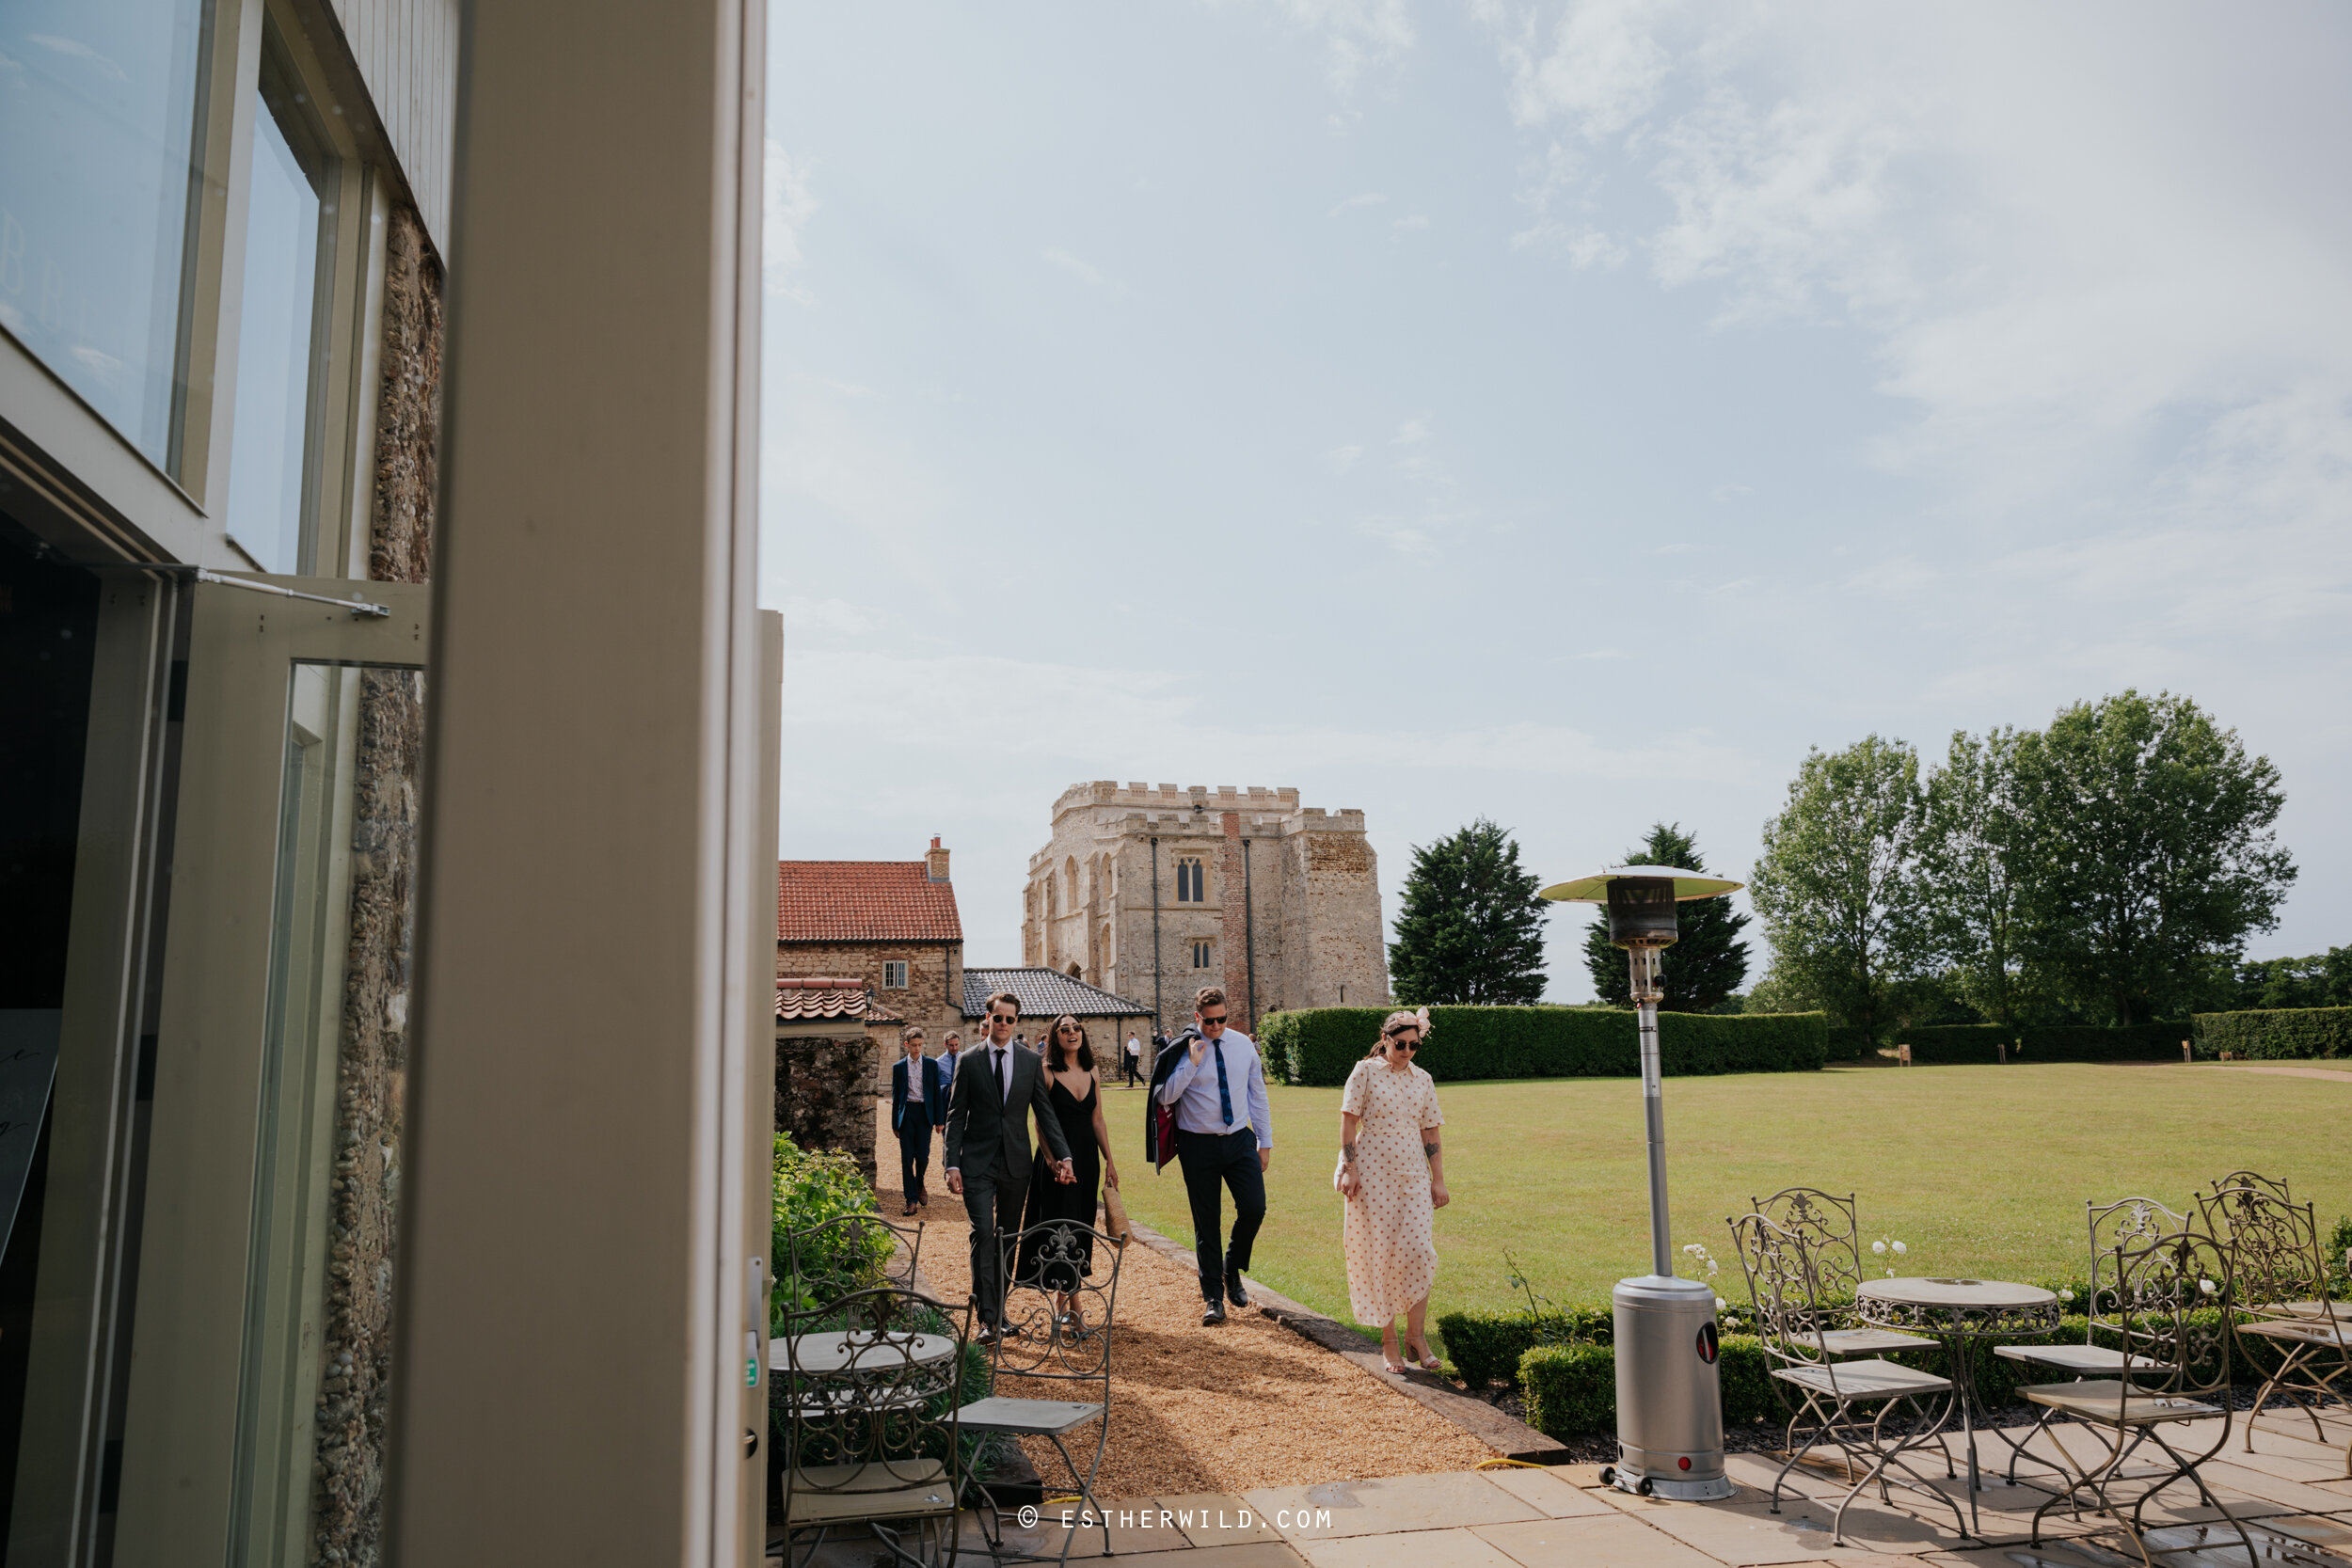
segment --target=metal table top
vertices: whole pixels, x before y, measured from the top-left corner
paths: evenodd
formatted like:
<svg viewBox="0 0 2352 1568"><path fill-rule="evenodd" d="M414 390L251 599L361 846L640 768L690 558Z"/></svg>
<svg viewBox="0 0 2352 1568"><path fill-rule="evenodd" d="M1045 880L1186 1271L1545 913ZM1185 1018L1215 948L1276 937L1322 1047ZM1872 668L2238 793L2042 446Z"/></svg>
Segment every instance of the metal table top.
<svg viewBox="0 0 2352 1568"><path fill-rule="evenodd" d="M803 1376L876 1374L946 1360L954 1354L957 1343L949 1337L925 1333L912 1334L830 1330L771 1339L769 1366L778 1370L793 1370Z"/></svg>
<svg viewBox="0 0 2352 1568"><path fill-rule="evenodd" d="M1994 1280L1944 1277L1891 1277L1862 1280L1857 1287L1856 1313L1864 1322L1883 1327L1910 1329L1935 1335L1964 1336L2045 1332L2058 1326L2060 1307L2057 1293L2040 1287Z"/></svg>

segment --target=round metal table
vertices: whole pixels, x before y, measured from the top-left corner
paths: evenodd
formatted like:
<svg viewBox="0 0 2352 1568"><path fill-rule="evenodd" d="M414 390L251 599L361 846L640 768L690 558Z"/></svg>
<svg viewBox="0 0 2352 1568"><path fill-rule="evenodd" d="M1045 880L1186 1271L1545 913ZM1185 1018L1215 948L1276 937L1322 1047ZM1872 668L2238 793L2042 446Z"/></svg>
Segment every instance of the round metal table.
<svg viewBox="0 0 2352 1568"><path fill-rule="evenodd" d="M1982 1279L1936 1277L1890 1277L1858 1282L1855 1315L1865 1323L1936 1338L1947 1351L1947 1372L1958 1392L1967 1453L1970 1526L1978 1525L1977 1495L1981 1489L1976 1437L1977 1417L1982 1414L1974 1375L1977 1344L1982 1338L2028 1337L2055 1332L2059 1326L2059 1301L2055 1292L2035 1286Z"/></svg>
<svg viewBox="0 0 2352 1568"><path fill-rule="evenodd" d="M797 1372L803 1377L855 1376L891 1370L945 1360L955 1353L955 1340L949 1337L926 1333L912 1334L830 1330L770 1339L770 1367Z"/></svg>

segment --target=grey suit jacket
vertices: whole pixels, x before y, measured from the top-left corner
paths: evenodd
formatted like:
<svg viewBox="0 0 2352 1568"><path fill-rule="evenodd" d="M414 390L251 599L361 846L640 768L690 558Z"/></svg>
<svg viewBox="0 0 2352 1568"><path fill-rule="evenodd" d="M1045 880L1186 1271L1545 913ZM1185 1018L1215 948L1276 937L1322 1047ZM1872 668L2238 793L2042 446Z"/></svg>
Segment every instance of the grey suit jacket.
<svg viewBox="0 0 2352 1568"><path fill-rule="evenodd" d="M1040 1131L1055 1160L1071 1158L1068 1142L1049 1098L1049 1090L1039 1053L1023 1046L1011 1046L1010 1097L1001 1097L991 1046L984 1041L962 1052L949 1092L946 1129L945 1167L971 1178L1027 1180L1033 1154L1026 1122L1033 1108Z"/></svg>

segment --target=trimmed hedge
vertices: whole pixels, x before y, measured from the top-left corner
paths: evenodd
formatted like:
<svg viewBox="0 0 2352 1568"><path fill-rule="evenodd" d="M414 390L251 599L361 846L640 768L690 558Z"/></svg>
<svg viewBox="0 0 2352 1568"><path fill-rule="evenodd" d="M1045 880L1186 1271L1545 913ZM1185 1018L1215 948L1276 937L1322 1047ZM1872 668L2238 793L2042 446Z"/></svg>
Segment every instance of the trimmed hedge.
<svg viewBox="0 0 2352 1568"><path fill-rule="evenodd" d="M2194 1051L2200 1058L2217 1058L2224 1049L2240 1058L2271 1059L2331 1059L2352 1057L2352 1007L2269 1009L2194 1015Z"/></svg>
<svg viewBox="0 0 2352 1568"><path fill-rule="evenodd" d="M1607 1306L1533 1313L1447 1312L1438 1316L1436 1326L1457 1374L1475 1391L1497 1380L1516 1383L1523 1356L1539 1346L1555 1347L1574 1342L1610 1343L1613 1336L1613 1312Z"/></svg>
<svg viewBox="0 0 2352 1568"><path fill-rule="evenodd" d="M1868 1032L1857 1024L1830 1025L1827 1030L1828 1060L1840 1062L1867 1060L1878 1049L1877 1043Z"/></svg>
<svg viewBox="0 0 2352 1568"><path fill-rule="evenodd" d="M1638 1075L1638 1036L1631 1011L1539 1006L1438 1006L1431 1009L1431 1031L1418 1060L1440 1084L1483 1079ZM1828 1055L1828 1028L1822 1013L1722 1016L1670 1012L1660 1015L1660 1043L1663 1070L1673 1076L1819 1069ZM1280 1011L1264 1019L1260 1042L1267 1059L1283 1064L1293 1084L1330 1086L1342 1085L1376 1038L1387 1008L1334 1007Z"/></svg>
<svg viewBox="0 0 2352 1568"><path fill-rule="evenodd" d="M2185 1021L2114 1027L2067 1024L2009 1026L1985 1024L1919 1026L1895 1032L1894 1041L1911 1044L1914 1065L1990 1064L1999 1060L1998 1044L2009 1043L2012 1062L2106 1062L2178 1060L2181 1041L2192 1037L2192 1025Z"/></svg>
<svg viewBox="0 0 2352 1568"><path fill-rule="evenodd" d="M1551 1438L1564 1439L1610 1433L1615 1425L1613 1350L1608 1343L1538 1344L1521 1354L1516 1376L1525 1394L1527 1423ZM1787 1419L1760 1341L1750 1336L1725 1333L1720 1338L1719 1373L1725 1427L1765 1419ZM2070 1315L2053 1335L1979 1340L1975 1361L1978 1394L1986 1407L1998 1408L2018 1402L2025 1386L2071 1382L2062 1371L1997 1356L1994 1352L1998 1343L2082 1343L2088 1331L2088 1319ZM2239 1335L2232 1358L2233 1381L2253 1384L2277 1367L2280 1349L2270 1341ZM1941 1347L1896 1354L1888 1359L1938 1375L1949 1375Z"/></svg>

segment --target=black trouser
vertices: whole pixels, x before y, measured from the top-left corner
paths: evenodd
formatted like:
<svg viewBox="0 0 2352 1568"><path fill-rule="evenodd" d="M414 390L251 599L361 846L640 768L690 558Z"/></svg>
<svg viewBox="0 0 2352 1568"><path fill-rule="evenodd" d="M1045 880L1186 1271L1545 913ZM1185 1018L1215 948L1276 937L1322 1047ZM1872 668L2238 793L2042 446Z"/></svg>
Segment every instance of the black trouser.
<svg viewBox="0 0 2352 1568"><path fill-rule="evenodd" d="M1138 1055L1130 1053L1126 1057L1126 1082L1128 1086L1132 1086L1139 1081L1138 1068L1140 1059Z"/></svg>
<svg viewBox="0 0 2352 1568"><path fill-rule="evenodd" d="M1246 1125L1226 1135L1177 1131L1177 1150L1190 1205L1201 1289L1205 1302L1222 1304L1225 1275L1248 1269L1252 1245L1267 1211L1264 1187L1254 1129ZM1218 1240L1222 1226L1221 1185L1232 1190L1235 1212L1229 1248L1221 1250Z"/></svg>
<svg viewBox="0 0 2352 1568"><path fill-rule="evenodd" d="M910 1114L904 1117L897 1132L901 1155L902 1190L907 1203L913 1203L924 1189L930 1156L933 1130L928 1119Z"/></svg>
<svg viewBox="0 0 2352 1568"><path fill-rule="evenodd" d="M962 1173L963 1197L971 1226L970 1264L973 1295L979 1304L981 1322L992 1326L1002 1323L1005 1290L1003 1243L1017 1234L1021 1227L1030 1172L1025 1167L1017 1176L1000 1172L976 1174L968 1170Z"/></svg>

